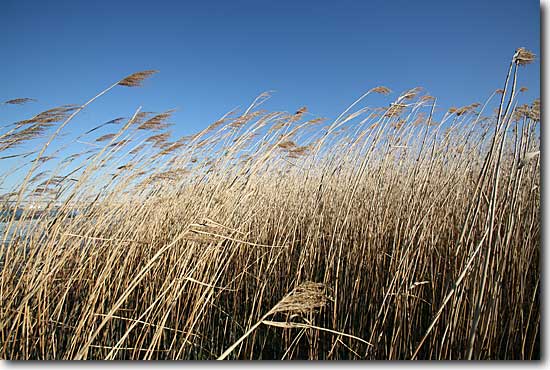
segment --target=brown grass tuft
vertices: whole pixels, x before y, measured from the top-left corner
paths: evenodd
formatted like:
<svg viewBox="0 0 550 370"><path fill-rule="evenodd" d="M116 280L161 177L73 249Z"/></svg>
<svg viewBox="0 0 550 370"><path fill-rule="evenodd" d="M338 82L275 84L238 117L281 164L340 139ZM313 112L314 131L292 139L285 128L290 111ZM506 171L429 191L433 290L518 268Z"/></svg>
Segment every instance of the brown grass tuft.
<svg viewBox="0 0 550 370"><path fill-rule="evenodd" d="M518 48L515 55L514 56L514 62L519 65L526 65L532 63L535 59L535 54L522 47L523 48Z"/></svg>
<svg viewBox="0 0 550 370"><path fill-rule="evenodd" d="M142 85L142 83L145 79L158 72L157 70L147 70L139 72L130 75L118 82L118 85L129 87L138 87Z"/></svg>
<svg viewBox="0 0 550 370"><path fill-rule="evenodd" d="M5 104L16 105L20 105L25 104L31 102L35 102L36 100L37 99L27 98L17 98L9 100L8 100L2 103Z"/></svg>
<svg viewBox="0 0 550 370"><path fill-rule="evenodd" d="M383 86L379 86L372 89L371 90L372 92L381 94L383 95L387 95L391 93L391 90L388 88Z"/></svg>

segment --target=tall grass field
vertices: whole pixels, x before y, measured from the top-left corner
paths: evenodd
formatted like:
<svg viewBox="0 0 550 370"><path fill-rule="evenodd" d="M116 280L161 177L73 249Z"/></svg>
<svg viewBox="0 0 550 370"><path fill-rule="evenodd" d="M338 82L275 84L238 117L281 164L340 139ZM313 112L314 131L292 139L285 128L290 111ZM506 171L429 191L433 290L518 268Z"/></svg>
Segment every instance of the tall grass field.
<svg viewBox="0 0 550 370"><path fill-rule="evenodd" d="M4 122L0 132L0 156L3 161L0 239L0 358L9 360L52 359L183 359L198 360L231 359L389 360L402 359L540 359L540 258L541 252L540 101L522 101L521 72L536 56L522 47L514 53L501 85L486 101L441 111L438 107L444 104L417 87L399 94L381 86L370 89L331 121L316 117L304 107L286 112L261 109L269 94L262 94L243 110L230 112L203 130L187 137L174 138L170 132L172 111L152 113L139 108L125 117L96 125L80 125L75 119L82 111L92 110L96 99L109 99L109 91L145 85L156 71L142 71L123 78L82 104L56 107L13 123ZM33 102L19 97L0 104L0 114L20 104Z"/></svg>

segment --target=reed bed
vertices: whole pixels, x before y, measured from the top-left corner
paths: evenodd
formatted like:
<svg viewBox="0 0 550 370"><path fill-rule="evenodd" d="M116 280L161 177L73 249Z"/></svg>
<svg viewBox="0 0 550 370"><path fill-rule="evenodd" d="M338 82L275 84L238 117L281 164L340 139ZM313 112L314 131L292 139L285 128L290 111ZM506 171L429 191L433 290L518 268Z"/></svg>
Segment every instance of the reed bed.
<svg viewBox="0 0 550 370"><path fill-rule="evenodd" d="M244 112L231 112L195 135L174 139L170 131L172 111L155 113L138 110L131 115L80 130L74 118L108 90L139 86L156 71L143 71L122 79L82 105L58 107L4 127L0 137L0 155L26 174L3 196L7 208L1 253L0 358L13 360L40 359L540 359L540 100L521 105L520 68L534 59L534 55L521 47L514 55L502 88L485 102L439 112L436 99L416 88L394 96L386 86L370 89L332 122L316 118L304 107L288 112L266 112L260 108L270 94L261 94ZM82 132L70 143L62 135L67 127ZM389 100L378 109L365 105L373 98ZM6 100L3 110L11 104L33 103L29 98ZM69 154L70 145L77 142L82 150ZM27 206L31 201L44 205L41 211Z"/></svg>

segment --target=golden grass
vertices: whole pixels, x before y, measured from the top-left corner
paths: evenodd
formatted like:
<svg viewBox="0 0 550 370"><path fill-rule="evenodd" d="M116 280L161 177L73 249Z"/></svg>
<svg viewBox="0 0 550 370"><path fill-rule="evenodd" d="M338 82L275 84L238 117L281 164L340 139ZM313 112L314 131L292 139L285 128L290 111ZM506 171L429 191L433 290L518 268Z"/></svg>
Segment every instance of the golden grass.
<svg viewBox="0 0 550 370"><path fill-rule="evenodd" d="M528 64L535 56L524 49L517 49L500 95L495 93L487 103L454 108L435 121L437 100L412 88L381 108L360 107L370 93L390 94L388 87L377 87L364 94L332 122L324 125L303 107L289 113L258 110L269 94L263 94L240 115L233 111L199 133L172 141L166 130L172 111L156 114L139 109L128 119L119 118L85 130L75 140L85 148L71 155L60 135L80 111L118 85L136 87L155 71L138 72L114 84L83 105L58 107L6 127L0 138L0 149L27 171L22 181L3 195L4 208L20 209L25 217L4 217L0 289L0 357L4 359L511 359L540 359L540 170L539 139L540 102L517 104L518 66ZM13 153L14 148L43 139L32 153ZM495 96L501 99L493 116L485 116ZM48 213L27 207L30 201L39 202ZM16 99L5 104L25 103Z"/></svg>

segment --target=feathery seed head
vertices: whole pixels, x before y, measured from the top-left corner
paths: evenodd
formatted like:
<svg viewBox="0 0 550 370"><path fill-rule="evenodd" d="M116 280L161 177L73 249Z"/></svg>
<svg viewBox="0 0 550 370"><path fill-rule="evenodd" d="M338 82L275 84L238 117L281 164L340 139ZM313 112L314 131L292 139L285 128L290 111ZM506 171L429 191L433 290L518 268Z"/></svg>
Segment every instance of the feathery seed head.
<svg viewBox="0 0 550 370"><path fill-rule="evenodd" d="M300 115L308 111L308 108L305 106L304 106L300 108L295 112L295 115Z"/></svg>
<svg viewBox="0 0 550 370"><path fill-rule="evenodd" d="M111 133L102 136L96 139L96 142L101 142L106 141L110 139L111 139L116 136L115 134Z"/></svg>
<svg viewBox="0 0 550 370"><path fill-rule="evenodd" d="M433 101L435 98L433 96L429 95L425 95L421 97L420 96L420 101L425 102L429 101Z"/></svg>
<svg viewBox="0 0 550 370"><path fill-rule="evenodd" d="M159 72L156 70L147 70L139 72L130 75L121 80L118 84L119 85L129 87L137 87L141 86L143 81L147 78L153 74Z"/></svg>
<svg viewBox="0 0 550 370"><path fill-rule="evenodd" d="M171 124L164 122L172 116L174 110L170 110L163 113L158 114L152 117L138 126L138 129L143 130L160 130L165 128L171 125Z"/></svg>
<svg viewBox="0 0 550 370"><path fill-rule="evenodd" d="M535 121L540 121L540 99L536 98L531 105L529 112L529 118Z"/></svg>
<svg viewBox="0 0 550 370"><path fill-rule="evenodd" d="M398 100L411 100L415 98L422 89L421 87L416 87L414 88L409 90L402 95Z"/></svg>
<svg viewBox="0 0 550 370"><path fill-rule="evenodd" d="M279 147L286 150L289 149L295 148L296 146L296 145L293 141L289 140L285 141L284 141L278 144L278 148Z"/></svg>
<svg viewBox="0 0 550 370"><path fill-rule="evenodd" d="M392 103L384 115L386 117L392 117L399 116L403 111L406 107L407 105L399 103Z"/></svg>
<svg viewBox="0 0 550 370"><path fill-rule="evenodd" d="M526 65L532 63L535 59L535 54L522 47L517 49L513 59L514 63L518 65Z"/></svg>
<svg viewBox="0 0 550 370"><path fill-rule="evenodd" d="M304 313L311 312L326 305L329 299L325 293L325 284L306 281L295 288L288 294L272 309L271 313L287 312L288 313Z"/></svg>
<svg viewBox="0 0 550 370"><path fill-rule="evenodd" d="M388 88L384 86L379 86L372 89L371 88L371 92L378 93L383 95L387 95L391 93L391 90Z"/></svg>
<svg viewBox="0 0 550 370"><path fill-rule="evenodd" d="M15 98L17 99L13 99L5 101L3 104L18 105L20 105L31 102L35 102L37 100L30 98Z"/></svg>

